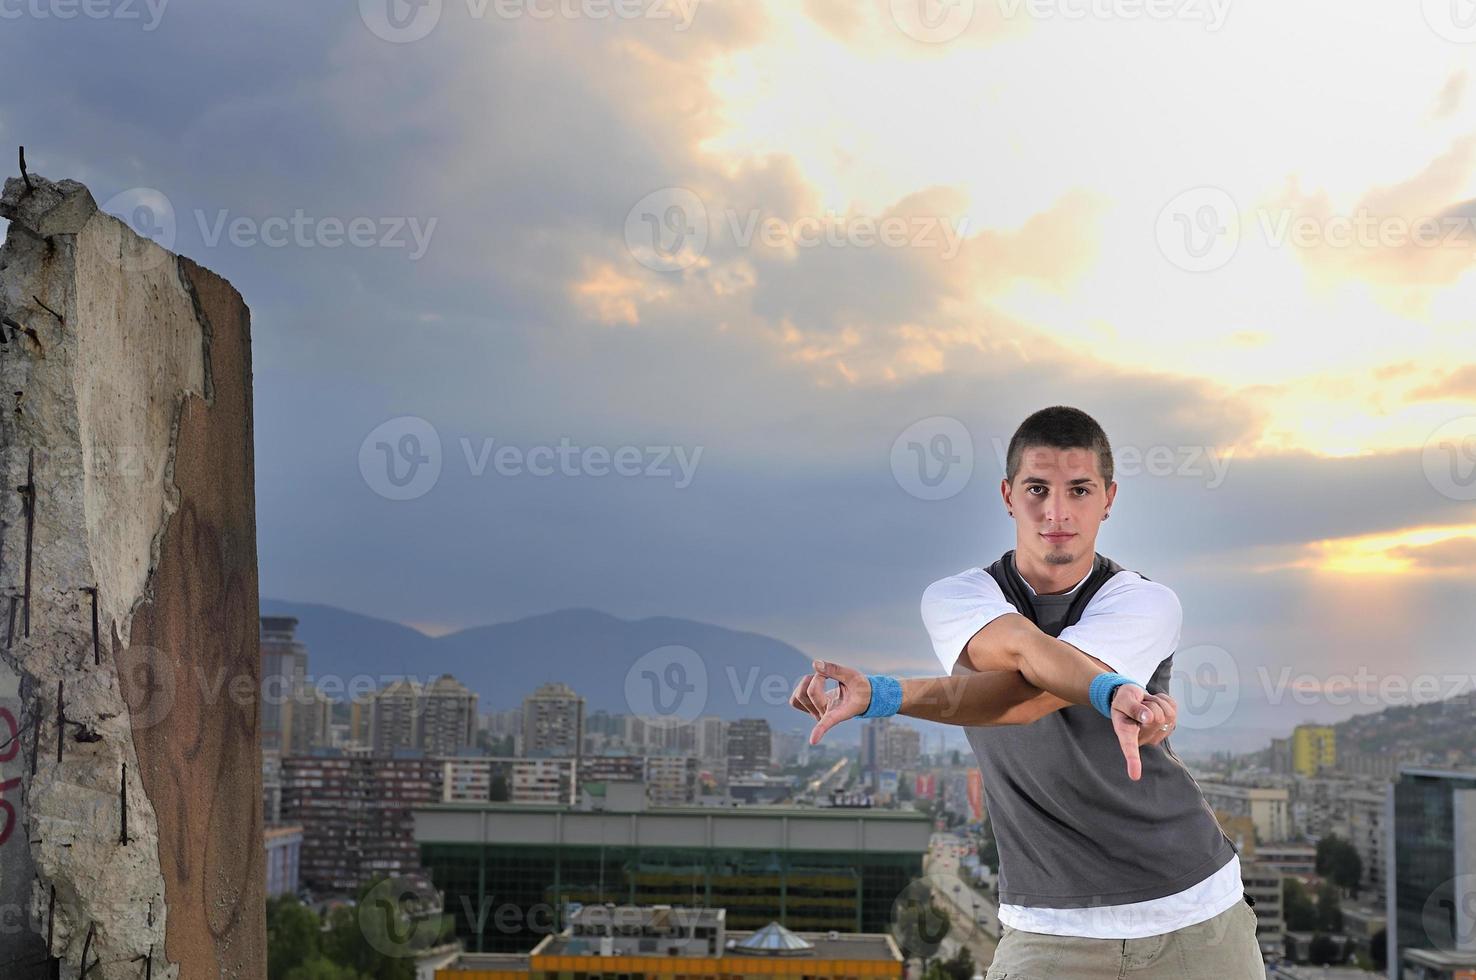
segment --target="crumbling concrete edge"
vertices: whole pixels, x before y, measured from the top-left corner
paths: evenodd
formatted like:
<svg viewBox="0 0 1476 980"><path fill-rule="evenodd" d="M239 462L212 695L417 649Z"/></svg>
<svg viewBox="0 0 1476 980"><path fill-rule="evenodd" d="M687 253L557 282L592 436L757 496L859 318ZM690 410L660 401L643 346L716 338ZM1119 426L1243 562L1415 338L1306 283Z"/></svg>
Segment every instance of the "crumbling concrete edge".
<svg viewBox="0 0 1476 980"><path fill-rule="evenodd" d="M49 941L64 978L81 974L84 949L94 978L137 977L146 962L150 977L173 980L178 970L164 955L167 918L156 815L139 779L134 727L160 721L147 715L154 706L127 704L112 657L94 663L89 603L74 585L58 586L51 576L83 577L99 590L99 628L127 648L132 618L150 600L166 529L181 500L172 478L182 416L191 394L214 404L209 352L211 326L178 259L99 210L84 186L72 181L53 183L32 174L29 187L18 178L6 181L0 209L12 226L0 255L0 311L35 334L4 329L11 342L0 358L0 376L30 397L21 413L3 412L0 429L5 475L0 587L21 581L27 500L11 489L25 484L26 464L38 442L48 451L33 473L34 531L32 586L27 599L32 629L26 637L18 623L0 657L21 679L22 696L31 711L21 729L40 732L28 747L34 774L22 787L26 839L37 876L31 890L30 927ZM85 443L77 386L87 384L88 355L77 342L88 313L78 309L78 249L117 237L118 251L111 259L140 273L162 272L186 298L198 333L199 389L188 383L175 386L162 462L158 495L143 582L123 604L117 580L99 581L99 557L80 530L98 519L96 485L119 477ZM147 651L132 663L160 667L166 651ZM57 717L57 684L64 690L63 717ZM128 839L119 839L125 818ZM122 614L104 614L104 605Z"/></svg>

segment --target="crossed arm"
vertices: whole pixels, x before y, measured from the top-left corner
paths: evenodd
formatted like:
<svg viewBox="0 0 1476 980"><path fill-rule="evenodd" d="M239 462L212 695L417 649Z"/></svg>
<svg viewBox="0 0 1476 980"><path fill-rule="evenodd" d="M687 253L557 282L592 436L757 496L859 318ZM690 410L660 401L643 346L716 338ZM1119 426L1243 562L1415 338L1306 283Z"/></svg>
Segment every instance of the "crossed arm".
<svg viewBox="0 0 1476 980"><path fill-rule="evenodd" d="M1088 691L1093 677L1112 668L1065 642L1044 633L1024 616L1014 613L997 617L970 637L959 657L974 673L950 676L901 680L902 703L898 713L919 719L963 726L1028 724L1067 705L1089 703ZM800 681L791 698L791 705L818 719L810 740L813 745L834 725L867 710L871 692L863 674L853 669L816 660L814 674ZM1137 746L1161 742L1172 728L1177 713L1172 700L1132 684L1118 689L1112 703L1112 723L1126 757L1130 777L1137 780L1140 770ZM839 686L827 696L825 680L836 679Z"/></svg>

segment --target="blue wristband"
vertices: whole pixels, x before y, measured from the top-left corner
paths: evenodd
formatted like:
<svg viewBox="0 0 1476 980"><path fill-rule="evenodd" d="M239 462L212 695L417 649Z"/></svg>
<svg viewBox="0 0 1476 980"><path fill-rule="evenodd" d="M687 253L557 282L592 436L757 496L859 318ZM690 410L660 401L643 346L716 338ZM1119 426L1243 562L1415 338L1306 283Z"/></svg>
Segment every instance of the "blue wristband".
<svg viewBox="0 0 1476 980"><path fill-rule="evenodd" d="M899 679L888 675L867 675L871 693L870 702L866 710L859 717L869 718L893 716L897 714L902 702L902 693Z"/></svg>
<svg viewBox="0 0 1476 980"><path fill-rule="evenodd" d="M1127 676L1111 672L1105 672L1097 675L1092 681L1089 688L1089 699L1092 706L1107 718L1111 719L1111 699L1117 688L1125 684L1137 684L1137 682Z"/></svg>

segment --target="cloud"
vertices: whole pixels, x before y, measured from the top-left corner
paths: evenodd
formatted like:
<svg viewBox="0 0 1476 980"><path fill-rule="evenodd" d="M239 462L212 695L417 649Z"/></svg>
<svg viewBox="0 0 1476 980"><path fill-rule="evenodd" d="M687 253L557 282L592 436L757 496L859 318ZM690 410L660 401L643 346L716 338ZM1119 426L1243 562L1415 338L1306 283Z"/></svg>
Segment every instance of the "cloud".
<svg viewBox="0 0 1476 980"><path fill-rule="evenodd" d="M1476 173L1476 137L1468 136L1455 140L1446 151L1409 179L1365 192L1351 209L1340 211L1325 192L1302 192L1295 181L1263 208L1267 223L1296 247L1305 268L1320 281L1360 280L1375 286L1403 290L1452 284L1469 273L1472 248L1476 246L1476 209L1458 202Z"/></svg>

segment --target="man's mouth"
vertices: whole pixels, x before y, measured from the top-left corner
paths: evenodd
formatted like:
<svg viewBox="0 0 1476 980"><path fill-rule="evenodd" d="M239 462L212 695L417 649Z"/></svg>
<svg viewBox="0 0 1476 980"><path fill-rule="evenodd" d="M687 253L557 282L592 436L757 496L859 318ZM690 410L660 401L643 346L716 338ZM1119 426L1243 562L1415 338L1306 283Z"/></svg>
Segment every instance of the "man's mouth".
<svg viewBox="0 0 1476 980"><path fill-rule="evenodd" d="M1075 532L1047 532L1040 535L1045 539L1054 543L1062 542L1075 536Z"/></svg>

